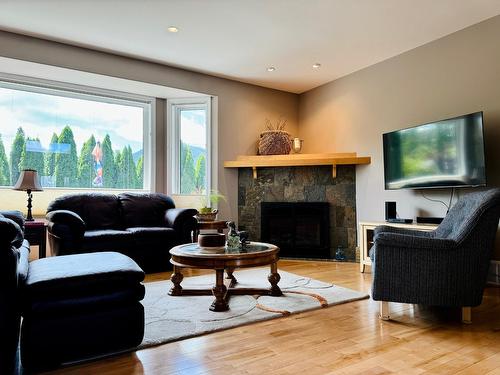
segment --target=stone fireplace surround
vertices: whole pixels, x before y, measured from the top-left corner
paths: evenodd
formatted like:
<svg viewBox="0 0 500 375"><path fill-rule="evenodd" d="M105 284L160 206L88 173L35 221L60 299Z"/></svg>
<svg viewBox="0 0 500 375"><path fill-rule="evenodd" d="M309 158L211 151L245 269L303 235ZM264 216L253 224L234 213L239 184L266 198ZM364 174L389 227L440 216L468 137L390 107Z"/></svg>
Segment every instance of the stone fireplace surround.
<svg viewBox="0 0 500 375"><path fill-rule="evenodd" d="M257 178L252 178L252 168L240 168L238 178L238 221L240 230L248 230L251 240L260 240L261 216L261 202L328 202L330 206L330 254L334 254L339 245L344 248L346 260L356 261L356 211L355 165L338 165L337 170L337 177L333 179L331 166L275 167L259 168Z"/></svg>

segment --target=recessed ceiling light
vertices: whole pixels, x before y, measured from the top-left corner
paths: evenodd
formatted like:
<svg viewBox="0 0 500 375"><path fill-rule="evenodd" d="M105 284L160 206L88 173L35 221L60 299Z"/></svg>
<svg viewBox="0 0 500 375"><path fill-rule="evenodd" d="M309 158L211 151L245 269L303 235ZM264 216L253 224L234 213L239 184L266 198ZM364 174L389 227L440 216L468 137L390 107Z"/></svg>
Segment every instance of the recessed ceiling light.
<svg viewBox="0 0 500 375"><path fill-rule="evenodd" d="M174 26L170 26L166 29L170 32L172 33L176 33L180 30L176 27Z"/></svg>
<svg viewBox="0 0 500 375"><path fill-rule="evenodd" d="M316 63L311 66L315 69L317 69L321 67L321 64L320 63Z"/></svg>
<svg viewBox="0 0 500 375"><path fill-rule="evenodd" d="M277 69L273 66L271 66L267 68L268 73L269 72L272 72L276 70Z"/></svg>

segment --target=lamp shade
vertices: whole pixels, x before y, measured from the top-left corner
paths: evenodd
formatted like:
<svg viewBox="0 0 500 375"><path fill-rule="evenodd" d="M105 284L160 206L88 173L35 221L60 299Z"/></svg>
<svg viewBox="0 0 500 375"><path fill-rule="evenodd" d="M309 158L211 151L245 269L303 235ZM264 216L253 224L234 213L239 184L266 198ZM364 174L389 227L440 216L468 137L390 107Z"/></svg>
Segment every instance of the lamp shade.
<svg viewBox="0 0 500 375"><path fill-rule="evenodd" d="M37 191L44 191L40 183L38 174L36 170L26 169L21 171L20 175L16 184L13 188L15 190L28 191L26 190Z"/></svg>

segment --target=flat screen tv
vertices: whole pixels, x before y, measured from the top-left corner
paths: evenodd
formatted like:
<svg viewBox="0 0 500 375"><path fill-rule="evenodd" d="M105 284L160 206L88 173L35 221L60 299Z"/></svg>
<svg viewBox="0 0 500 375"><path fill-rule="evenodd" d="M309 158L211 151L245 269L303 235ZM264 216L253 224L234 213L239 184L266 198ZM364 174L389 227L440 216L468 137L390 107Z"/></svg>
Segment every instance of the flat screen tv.
<svg viewBox="0 0 500 375"><path fill-rule="evenodd" d="M385 186L386 190L401 189L438 188L486 186L486 180L483 129L483 116L482 111L470 114L383 134L384 166Z"/></svg>

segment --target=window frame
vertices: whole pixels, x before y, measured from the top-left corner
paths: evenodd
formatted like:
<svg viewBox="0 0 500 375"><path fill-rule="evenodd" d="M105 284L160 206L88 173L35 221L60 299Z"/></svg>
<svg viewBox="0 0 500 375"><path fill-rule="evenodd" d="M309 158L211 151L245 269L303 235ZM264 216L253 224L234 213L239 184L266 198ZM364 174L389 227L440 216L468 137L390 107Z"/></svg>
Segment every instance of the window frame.
<svg viewBox="0 0 500 375"><path fill-rule="evenodd" d="M212 190L216 189L212 175L214 158L214 122L212 117L213 109L213 99L211 96L184 98L167 99L167 140L166 145L169 151L168 156L169 162L167 162L168 168L167 172L168 178L168 194L186 197L197 197L203 195L195 194L181 194L180 191L180 147L181 143L180 134L180 114L181 110L192 109L204 109L206 112L206 193L207 197Z"/></svg>
<svg viewBox="0 0 500 375"><path fill-rule="evenodd" d="M0 87L21 91L44 94L112 104L117 104L143 108L143 162L144 168L143 189L99 188L57 187L44 187L44 190L70 190L93 191L97 192L102 191L111 191L115 190L120 191L126 190L143 191L153 191L156 183L156 177L154 172L156 169L156 162L155 158L156 150L155 130L156 118L156 98L142 95L75 84L61 82L29 77L0 73ZM11 189L11 187L0 187L0 189Z"/></svg>

